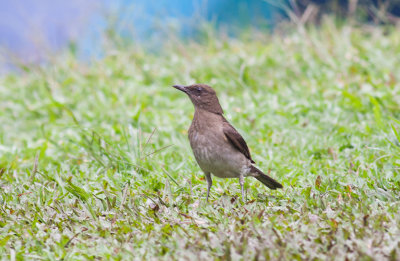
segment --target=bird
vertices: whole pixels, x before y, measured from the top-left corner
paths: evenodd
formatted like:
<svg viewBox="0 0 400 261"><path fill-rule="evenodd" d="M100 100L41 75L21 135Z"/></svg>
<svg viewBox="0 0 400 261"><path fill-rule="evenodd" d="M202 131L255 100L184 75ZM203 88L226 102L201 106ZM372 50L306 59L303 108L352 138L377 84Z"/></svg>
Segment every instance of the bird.
<svg viewBox="0 0 400 261"><path fill-rule="evenodd" d="M194 106L195 111L193 119L188 132L189 141L195 158L199 166L204 173L207 184L207 194L206 201L208 201L212 184L212 179L211 174L220 178L238 178L241 189L243 203L245 201L244 190L244 178L249 176L255 178L269 188L273 190L284 187L279 182L265 174L255 166L248 147L244 139L236 129L225 119L223 110L220 104L216 93L213 88L205 84L193 84L188 86L180 85L173 85L174 88L187 94Z"/></svg>

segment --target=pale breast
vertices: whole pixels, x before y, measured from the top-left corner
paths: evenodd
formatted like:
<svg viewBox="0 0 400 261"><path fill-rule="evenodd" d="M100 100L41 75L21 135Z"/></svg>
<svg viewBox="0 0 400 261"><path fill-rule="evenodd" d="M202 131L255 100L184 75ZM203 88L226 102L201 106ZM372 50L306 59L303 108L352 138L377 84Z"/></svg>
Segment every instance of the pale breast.
<svg viewBox="0 0 400 261"><path fill-rule="evenodd" d="M195 157L201 169L206 172L210 172L219 177L225 178L234 177L238 177L243 167L249 165L248 160L245 156L232 146L226 138L221 127L216 125L206 128L202 127L200 132L192 128L189 132L189 139Z"/></svg>
<svg viewBox="0 0 400 261"><path fill-rule="evenodd" d="M209 163L213 161L213 157L215 153L215 149L213 147L213 143L214 142L210 141L210 138L203 134L201 134L197 132L193 132L191 136L190 138L189 136L191 146L195 157L197 161L202 163L205 164Z"/></svg>

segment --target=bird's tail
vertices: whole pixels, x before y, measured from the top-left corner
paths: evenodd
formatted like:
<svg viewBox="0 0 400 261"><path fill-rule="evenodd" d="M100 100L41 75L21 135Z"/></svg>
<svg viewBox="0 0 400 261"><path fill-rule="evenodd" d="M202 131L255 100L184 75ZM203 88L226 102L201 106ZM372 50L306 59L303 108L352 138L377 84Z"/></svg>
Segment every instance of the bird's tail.
<svg viewBox="0 0 400 261"><path fill-rule="evenodd" d="M261 182L269 188L273 190L277 189L278 188L283 188L283 186L278 182L272 178L265 174L260 170L253 166L252 165L250 170L252 174L253 173L255 178Z"/></svg>

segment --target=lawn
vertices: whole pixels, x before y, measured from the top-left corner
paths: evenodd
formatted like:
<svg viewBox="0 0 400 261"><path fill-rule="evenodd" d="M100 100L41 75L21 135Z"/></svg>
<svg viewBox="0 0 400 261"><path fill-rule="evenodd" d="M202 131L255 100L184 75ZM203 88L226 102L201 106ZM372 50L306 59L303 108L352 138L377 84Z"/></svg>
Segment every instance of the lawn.
<svg viewBox="0 0 400 261"><path fill-rule="evenodd" d="M88 63L67 52L55 57L51 64L40 67L25 67L18 73L0 76L0 257L13 260L37 259L54 260L119 259L250 260L325 260L400 260L400 33L395 27L343 26L328 21L319 26L271 34L256 32L234 39L211 32L206 32L198 42L170 38L159 51L151 52L135 44L117 48L110 48L105 57ZM214 179L209 204L205 201L206 181L192 154L186 134L194 112L190 99L170 86L171 84L207 83L215 88L227 118L246 139L257 165L283 184L284 190L271 191L256 180L249 178L245 182L246 202L240 201L240 187L237 179Z"/></svg>

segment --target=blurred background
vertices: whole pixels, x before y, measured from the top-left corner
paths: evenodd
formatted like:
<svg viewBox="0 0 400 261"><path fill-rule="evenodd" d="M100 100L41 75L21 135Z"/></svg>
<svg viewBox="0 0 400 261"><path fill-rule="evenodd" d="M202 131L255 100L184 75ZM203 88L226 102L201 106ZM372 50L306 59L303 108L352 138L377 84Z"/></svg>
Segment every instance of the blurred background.
<svg viewBox="0 0 400 261"><path fill-rule="evenodd" d="M204 26L209 26L231 37L235 37L248 28L270 31L275 30L279 24L287 22L303 25L310 23L319 23L326 13L327 14L364 24L375 24L398 23L400 14L400 0L314 0L235 0L194 0L190 1L174 0L149 1L145 0L87 0L83 1L75 0L66 1L56 0L0 0L0 72L4 73L17 70L21 66L46 63L58 52L69 51L82 60L89 60L101 57L111 48L108 42L110 38L119 39L120 44L139 43L153 50L158 50L171 35L193 39L200 38Z"/></svg>

